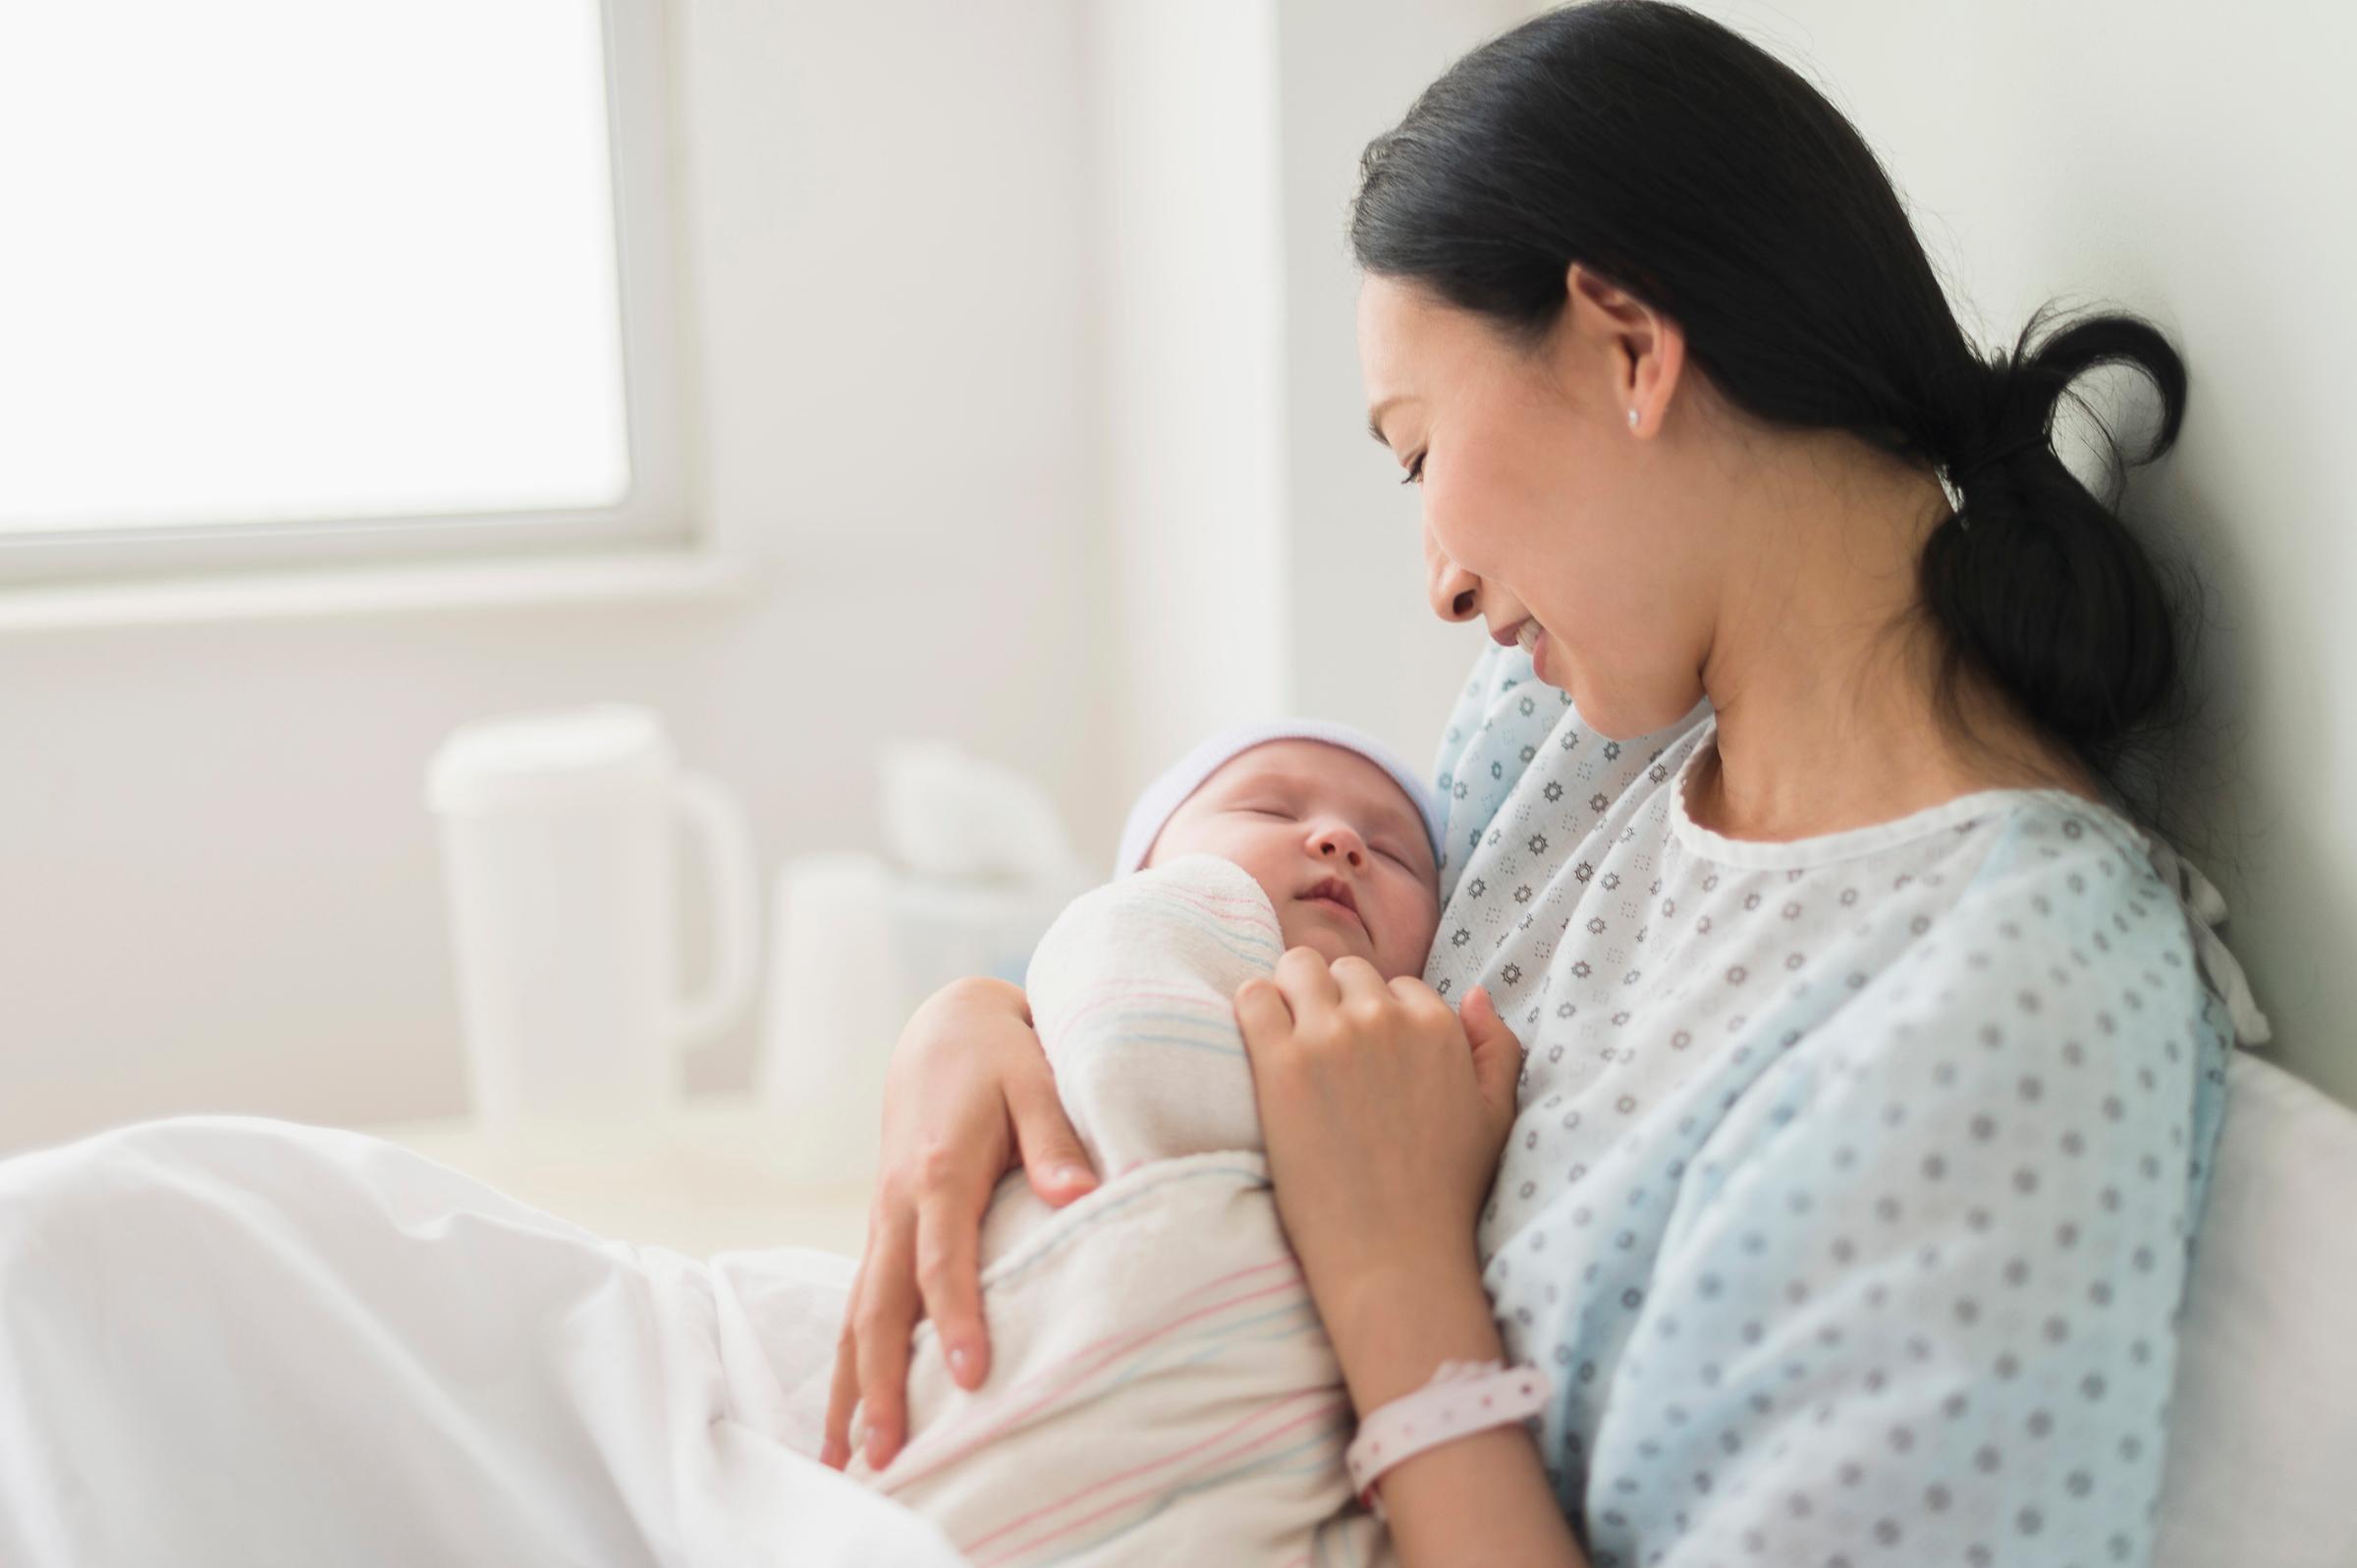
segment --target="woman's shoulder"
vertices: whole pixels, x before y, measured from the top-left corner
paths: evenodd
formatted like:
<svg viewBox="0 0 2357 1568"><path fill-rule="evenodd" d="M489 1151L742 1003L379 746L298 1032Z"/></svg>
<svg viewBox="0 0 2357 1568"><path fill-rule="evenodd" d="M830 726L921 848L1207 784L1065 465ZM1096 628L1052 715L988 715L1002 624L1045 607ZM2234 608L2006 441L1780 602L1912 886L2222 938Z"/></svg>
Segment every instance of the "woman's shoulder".
<svg viewBox="0 0 2357 1568"><path fill-rule="evenodd" d="M1958 846L1978 850L1953 866L1952 897L1817 1036L1810 1069L1880 1086L1894 1103L1938 1102L1971 1107L1974 1117L2035 1106L2077 1126L2064 1140L2072 1148L2102 1126L2136 1142L2120 1156L2154 1173L2152 1139L2165 1137L2198 1184L2222 1093L2224 1057L2237 1036L2237 1008L2212 969L2232 961L2164 875L2142 831L2110 808L2064 791L2038 790L1993 796L1989 812L1957 827Z"/></svg>
<svg viewBox="0 0 2357 1568"><path fill-rule="evenodd" d="M2127 818L2103 803L2060 789L2008 789L1988 793L1984 809L1956 824L1957 836L1976 851L1948 918L1960 930L1991 931L2010 941L2012 932L2043 928L2049 940L2081 939L2098 954L2125 958L2190 950L2192 941L2185 908L2155 861L2155 841Z"/></svg>
<svg viewBox="0 0 2357 1568"><path fill-rule="evenodd" d="M1592 730L1579 715L1568 694L1538 679L1526 649L1492 643L1481 648L1445 725L1434 766L1434 784L1446 806L1447 826L1441 871L1443 902L1447 901L1467 859L1485 840L1504 832L1501 816L1556 822L1609 813L1633 786L1666 782L1675 767L1670 750L1698 732L1711 710L1702 703L1677 723L1645 736L1615 740ZM1505 810L1516 795L1523 796L1518 813Z"/></svg>
<svg viewBox="0 0 2357 1568"><path fill-rule="evenodd" d="M2146 853L2140 831L2107 807L2063 791L2006 791L1952 829L1957 857L1920 875L1946 880L1941 912L1919 919L1875 972L1855 975L1853 994L1797 1041L1779 1071L1729 1116L1712 1166L1726 1166L1813 1105L1812 1125L1830 1136L1861 1123L1861 1106L1874 1109L1884 1141L1920 1144L1942 1162L2024 1116L2052 1125L2065 1155L2087 1155L2082 1172L2127 1164L2157 1176L2162 1140L2199 1181L2232 1029L2225 1000L2205 982L2188 912Z"/></svg>

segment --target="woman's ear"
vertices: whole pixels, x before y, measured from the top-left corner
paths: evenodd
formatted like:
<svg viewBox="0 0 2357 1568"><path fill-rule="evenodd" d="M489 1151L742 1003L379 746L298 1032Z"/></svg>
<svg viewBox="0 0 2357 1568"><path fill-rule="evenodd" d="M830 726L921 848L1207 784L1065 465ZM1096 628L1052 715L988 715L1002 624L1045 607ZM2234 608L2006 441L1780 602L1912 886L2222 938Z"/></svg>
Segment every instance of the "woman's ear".
<svg viewBox="0 0 2357 1568"><path fill-rule="evenodd" d="M1577 260L1568 267L1566 279L1565 335L1578 356L1603 365L1610 404L1632 434L1648 438L1660 429L1682 374L1684 357L1683 331L1671 317Z"/></svg>

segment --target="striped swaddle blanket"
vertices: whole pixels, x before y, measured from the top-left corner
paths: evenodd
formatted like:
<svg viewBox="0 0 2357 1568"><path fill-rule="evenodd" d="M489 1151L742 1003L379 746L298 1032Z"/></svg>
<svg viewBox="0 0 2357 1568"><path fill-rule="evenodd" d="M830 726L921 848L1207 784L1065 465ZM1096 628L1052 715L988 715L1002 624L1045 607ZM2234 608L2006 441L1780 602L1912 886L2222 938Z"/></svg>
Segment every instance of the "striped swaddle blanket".
<svg viewBox="0 0 2357 1568"><path fill-rule="evenodd" d="M1352 1499L1342 1456L1355 1420L1335 1357L1280 1224L1266 1170L1248 1060L1233 1015L1233 993L1248 976L1271 973L1283 947L1273 905L1250 876L1230 860L1198 853L1108 884L1072 901L1039 943L1027 975L1028 998L1066 1108L1104 1179L1098 1190L1059 1211L1039 1202L1019 1170L1003 1179L982 1226L983 1296L993 1352L989 1381L970 1395L951 1380L930 1322L919 1325L909 1371L910 1441L881 1474L854 1458L850 1473L932 1519L977 1568L1029 1568L1045 1564L1356 1565L1393 1561L1382 1528Z"/></svg>

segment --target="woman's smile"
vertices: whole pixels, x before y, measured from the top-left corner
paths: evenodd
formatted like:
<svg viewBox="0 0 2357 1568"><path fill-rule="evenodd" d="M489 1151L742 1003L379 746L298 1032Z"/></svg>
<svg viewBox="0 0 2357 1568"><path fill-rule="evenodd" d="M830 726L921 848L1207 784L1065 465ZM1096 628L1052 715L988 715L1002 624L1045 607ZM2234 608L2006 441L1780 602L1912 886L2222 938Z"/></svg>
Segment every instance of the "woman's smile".
<svg viewBox="0 0 2357 1568"><path fill-rule="evenodd" d="M1543 659L1547 644L1546 633L1534 620L1525 620L1517 629L1517 642L1530 655L1534 672L1546 679Z"/></svg>

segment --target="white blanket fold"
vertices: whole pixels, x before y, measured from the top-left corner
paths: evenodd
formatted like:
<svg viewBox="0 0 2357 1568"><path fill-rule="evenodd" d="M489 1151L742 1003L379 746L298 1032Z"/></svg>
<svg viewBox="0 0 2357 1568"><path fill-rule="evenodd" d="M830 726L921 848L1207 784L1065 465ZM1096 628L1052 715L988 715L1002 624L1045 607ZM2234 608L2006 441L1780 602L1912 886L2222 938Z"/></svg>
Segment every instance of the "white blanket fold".
<svg viewBox="0 0 2357 1568"><path fill-rule="evenodd" d="M0 1563L10 1568L194 1568L335 1563L340 1568L537 1564L955 1568L959 1560L932 1526L811 1457L850 1260L795 1248L722 1254L709 1263L600 1237L379 1139L255 1117L189 1117L154 1121L0 1162Z"/></svg>
<svg viewBox="0 0 2357 1568"><path fill-rule="evenodd" d="M1221 857L1191 854L1076 898L1040 942L1027 976L1029 999L1069 1116L1108 1180L1060 1211L1038 1201L1019 1170L1003 1179L984 1220L982 1293L992 1350L989 1380L971 1394L954 1384L931 1323L919 1326L908 1378L910 1440L881 1474L854 1458L850 1473L935 1521L977 1568L1029 1568L1033 1565L1365 1563L1389 1560L1388 1536L1352 1498L1342 1454L1355 1427L1347 1390L1279 1218L1267 1171L1248 1058L1233 1017L1233 993L1248 977L1271 972L1283 949L1274 907L1247 872Z"/></svg>

